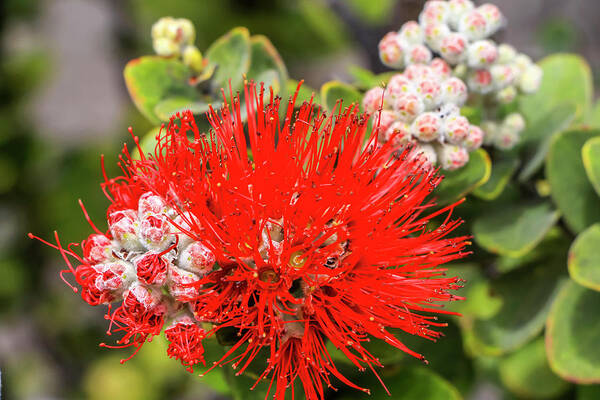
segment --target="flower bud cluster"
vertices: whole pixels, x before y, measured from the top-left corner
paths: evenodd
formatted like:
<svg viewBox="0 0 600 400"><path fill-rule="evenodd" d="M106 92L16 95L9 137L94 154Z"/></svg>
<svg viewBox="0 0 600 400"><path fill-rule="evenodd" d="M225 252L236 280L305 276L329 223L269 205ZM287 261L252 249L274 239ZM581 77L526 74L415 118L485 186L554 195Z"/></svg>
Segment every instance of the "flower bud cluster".
<svg viewBox="0 0 600 400"><path fill-rule="evenodd" d="M92 305L106 304L118 301L122 302L110 319L119 324L128 326L128 332L121 343L137 345L136 340L143 342L148 336L159 334L166 319L174 321L165 331L171 344L170 354L179 355L183 364L189 367L202 360L202 346L200 340L196 347L186 349L181 353L177 353L177 333L193 331L197 333L201 330L192 316L192 302L197 296L203 277L213 270L216 260L212 251L201 242L195 241L177 228L189 229L189 224L163 201L161 197L149 192L140 197L137 209L126 209L109 212L108 217L110 235L92 234L84 243L83 264L76 269L77 282L82 286L82 298Z"/></svg>
<svg viewBox="0 0 600 400"><path fill-rule="evenodd" d="M489 38L505 25L505 19L497 6L489 3L476 7L471 0L428 0L417 21L410 21L404 24L398 32L390 32L379 42L379 52L382 62L391 68L402 69L414 64L429 63L436 54L442 57L453 69L453 76L463 79L467 84L470 93L482 94L495 103L504 104L513 102L519 94L532 94L538 90L543 76L542 70L527 55L519 53L509 44L498 44ZM512 143L508 147L490 137L486 142L503 149L512 147L516 142L508 141L508 136L518 140L518 132L505 130L506 143ZM503 121L495 124L503 126Z"/></svg>
<svg viewBox="0 0 600 400"><path fill-rule="evenodd" d="M482 122L482 127L485 132L484 144L490 146L494 146L502 150L510 150L519 142L520 136L525 127L525 121L522 115L518 113L512 113L508 115L499 123L494 121L488 120Z"/></svg>
<svg viewBox="0 0 600 400"><path fill-rule="evenodd" d="M481 147L483 140L483 131L478 127L470 124L466 118L460 115L460 108L467 99L467 87L463 81L451 75L451 69L443 59L435 58L429 65L419 64L410 64L403 73L392 76L386 88L376 87L367 92L363 100L363 108L373 115L373 123L379 126L378 139L381 144L391 141L395 147L402 147L410 144L415 145L427 160L433 164L438 163L444 170L455 170L465 165L469 160L469 152Z"/></svg>
<svg viewBox="0 0 600 400"><path fill-rule="evenodd" d="M195 28L190 20L182 18L177 19L170 17L163 17L156 22L152 27L151 33L153 42L153 47L156 53L161 56L172 57L180 57L184 63L198 73L203 69L204 65L202 54L198 48L193 43L195 39Z"/></svg>

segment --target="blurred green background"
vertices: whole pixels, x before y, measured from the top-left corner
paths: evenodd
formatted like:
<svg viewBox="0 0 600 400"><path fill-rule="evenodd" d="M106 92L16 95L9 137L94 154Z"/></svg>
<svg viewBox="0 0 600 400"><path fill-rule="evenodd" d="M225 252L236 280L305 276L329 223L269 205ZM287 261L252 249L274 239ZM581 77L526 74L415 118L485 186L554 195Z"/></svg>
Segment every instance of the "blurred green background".
<svg viewBox="0 0 600 400"><path fill-rule="evenodd" d="M114 162L123 142L130 139L126 129L130 124L139 135L152 128L129 101L121 73L127 60L151 52L150 27L162 15L191 18L197 28L197 46L202 50L233 26L246 25L253 34L266 34L281 53L292 78L303 79L314 88L329 80L347 78L347 67L356 64L379 72L384 70L377 58L377 42L383 34L417 15L424 0L197 0L4 0L0 6L0 289L0 364L3 399L227 399L227 384L214 378L210 389L195 375L190 375L177 362L167 358L162 337L145 346L136 358L122 366L117 361L127 353L97 347L105 338L104 309L90 307L68 290L57 275L62 266L58 253L26 238L30 231L48 239L58 228L63 242L81 241L90 231L79 210L77 199L82 197L93 220L102 222L107 203L98 186L101 179L99 154L107 154L108 172L116 173ZM600 63L600 48L593 43L600 34L600 3L596 0L495 0L510 21L510 29L500 37L536 59L551 52L572 51L584 54L597 74ZM477 377L475 385L461 385L470 372L470 361L463 359L459 330L452 326L447 331L447 344L453 346L458 356L454 365L433 365L441 375L453 380L467 398L495 400L507 395L485 377Z"/></svg>

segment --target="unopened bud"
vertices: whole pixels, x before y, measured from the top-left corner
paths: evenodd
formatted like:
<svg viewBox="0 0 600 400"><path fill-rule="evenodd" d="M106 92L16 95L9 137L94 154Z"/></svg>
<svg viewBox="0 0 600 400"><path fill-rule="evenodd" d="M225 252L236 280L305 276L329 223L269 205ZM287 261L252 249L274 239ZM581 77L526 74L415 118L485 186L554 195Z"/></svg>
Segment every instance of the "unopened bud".
<svg viewBox="0 0 600 400"><path fill-rule="evenodd" d="M196 72L201 72L204 66L202 54L196 46L192 45L185 46L183 53L183 60L184 64L188 66Z"/></svg>
<svg viewBox="0 0 600 400"><path fill-rule="evenodd" d="M486 35L490 36L497 32L504 24L504 17L497 6L487 3L478 7L477 10L484 18L486 22Z"/></svg>
<svg viewBox="0 0 600 400"><path fill-rule="evenodd" d="M508 86L501 90L496 94L496 100L501 104L507 104L511 103L516 99L517 93L517 89L513 86Z"/></svg>
<svg viewBox="0 0 600 400"><path fill-rule="evenodd" d="M507 127L501 127L498 131L494 138L494 145L498 148L504 150L509 150L513 148L517 144L519 140L519 133Z"/></svg>
<svg viewBox="0 0 600 400"><path fill-rule="evenodd" d="M179 257L179 267L189 271L204 275L211 272L216 261L214 253L207 247L200 242L193 242L182 251Z"/></svg>
<svg viewBox="0 0 600 400"><path fill-rule="evenodd" d="M514 47L508 44L502 44L498 46L498 63L502 64L506 64L510 63L514 61L517 55L517 53Z"/></svg>
<svg viewBox="0 0 600 400"><path fill-rule="evenodd" d="M448 4L446 1L436 0L428 0L425 5L424 8L419 17L419 21L422 25L426 26L432 24L445 23L448 16Z"/></svg>
<svg viewBox="0 0 600 400"><path fill-rule="evenodd" d="M365 111L372 114L378 110L383 108L384 98L384 89L381 87L374 87L365 93L362 104Z"/></svg>
<svg viewBox="0 0 600 400"><path fill-rule="evenodd" d="M521 114L517 113L512 113L505 117L502 126L514 131L520 133L525 129L526 123L524 118Z"/></svg>
<svg viewBox="0 0 600 400"><path fill-rule="evenodd" d="M386 142L391 141L394 148L400 147L405 145L412 141L411 130L410 125L404 122L400 121L395 121L384 133L382 142Z"/></svg>
<svg viewBox="0 0 600 400"><path fill-rule="evenodd" d="M397 113L400 120L409 123L413 121L417 116L425 111L425 106L422 100L418 95L410 93L406 93L399 96L396 100L394 104L394 108Z"/></svg>
<svg viewBox="0 0 600 400"><path fill-rule="evenodd" d="M449 170L454 170L458 169L462 167L468 162L469 158L468 151L464 148L456 145L446 144L442 144L438 149L438 161L442 169Z"/></svg>
<svg viewBox="0 0 600 400"><path fill-rule="evenodd" d="M416 64L427 64L431 61L432 57L432 53L426 46L419 44L420 45L415 45L410 48L405 54L405 65Z"/></svg>
<svg viewBox="0 0 600 400"><path fill-rule="evenodd" d="M448 26L445 24L438 23L440 24L430 24L425 27L424 32L425 41L430 48L437 52L440 51L443 39L448 36L451 32Z"/></svg>
<svg viewBox="0 0 600 400"><path fill-rule="evenodd" d="M452 116L446 119L444 125L444 134L447 141L452 144L462 144L467 137L469 133L470 127L469 121L463 116L458 115L456 116Z"/></svg>
<svg viewBox="0 0 600 400"><path fill-rule="evenodd" d="M431 112L427 112L418 116L413 122L411 127L411 131L414 137L423 142L428 142L433 141L439 139L441 132L441 120L437 114Z"/></svg>
<svg viewBox="0 0 600 400"><path fill-rule="evenodd" d="M481 69L472 71L467 81L469 88L473 91L478 93L485 94L492 92L494 88L492 76L489 70L485 69Z"/></svg>
<svg viewBox="0 0 600 400"><path fill-rule="evenodd" d="M465 83L461 80L455 77L451 77L442 83L442 101L446 103L452 103L461 106L466 102L468 95L468 91Z"/></svg>
<svg viewBox="0 0 600 400"><path fill-rule="evenodd" d="M481 128L475 125L470 125L469 133L463 143L469 152L473 151L481 147L483 143L484 138L485 134Z"/></svg>
<svg viewBox="0 0 600 400"><path fill-rule="evenodd" d="M485 19L483 15L476 9L464 15L459 22L458 32L464 35L468 39L472 41L480 40L486 37L487 33L487 24Z"/></svg>
<svg viewBox="0 0 600 400"><path fill-rule="evenodd" d="M543 76L543 70L539 66L535 64L531 64L524 72L521 77L519 84L521 91L527 94L531 94L537 92L541 84Z"/></svg>
<svg viewBox="0 0 600 400"><path fill-rule="evenodd" d="M469 45L467 52L467 64L472 68L485 68L490 66L497 60L498 56L498 51L495 44L489 40L479 40Z"/></svg>
<svg viewBox="0 0 600 400"><path fill-rule="evenodd" d="M471 0L450 0L448 3L448 23L454 30L458 30L459 23L461 18L476 7Z"/></svg>
<svg viewBox="0 0 600 400"><path fill-rule="evenodd" d="M395 68L399 69L404 66L404 52L401 46L399 33L395 32L389 32L383 37L378 46L379 54L382 63L391 68Z"/></svg>
<svg viewBox="0 0 600 400"><path fill-rule="evenodd" d="M461 61L466 50L467 44L467 38L463 34L459 33L451 33L442 39L440 48L440 52L445 60L451 64L456 64Z"/></svg>
<svg viewBox="0 0 600 400"><path fill-rule="evenodd" d="M404 24L399 32L399 39L401 43L410 46L420 44L422 44L424 40L423 30L419 24L415 21L409 21Z"/></svg>

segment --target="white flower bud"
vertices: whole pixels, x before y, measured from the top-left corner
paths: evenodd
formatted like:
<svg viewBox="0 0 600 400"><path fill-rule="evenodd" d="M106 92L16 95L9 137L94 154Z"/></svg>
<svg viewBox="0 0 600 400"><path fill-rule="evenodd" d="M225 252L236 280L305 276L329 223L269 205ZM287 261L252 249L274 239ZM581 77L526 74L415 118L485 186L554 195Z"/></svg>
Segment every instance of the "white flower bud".
<svg viewBox="0 0 600 400"><path fill-rule="evenodd" d="M194 272L202 276L203 276L212 271L214 265L216 261L214 253L207 247L200 242L193 242L184 249L179 256L179 262L178 266L188 271Z"/></svg>
<svg viewBox="0 0 600 400"><path fill-rule="evenodd" d="M426 110L431 110L438 107L438 106L441 101L441 86L436 79L425 79L421 81L416 89L417 94L419 94L424 103Z"/></svg>
<svg viewBox="0 0 600 400"><path fill-rule="evenodd" d="M410 123L419 115L425 111L425 106L422 100L418 95L410 93L406 93L399 96L394 103L394 108L398 116L401 121Z"/></svg>
<svg viewBox="0 0 600 400"><path fill-rule="evenodd" d="M432 145L428 144L420 144L415 148L414 153L425 163L425 167L428 168L433 167L437 162L437 155L435 149Z"/></svg>
<svg viewBox="0 0 600 400"><path fill-rule="evenodd" d="M462 144L467 137L469 133L470 128L470 124L468 120L463 116L458 115L456 116L452 116L446 119L445 120L443 129L444 135L447 141L452 144Z"/></svg>
<svg viewBox="0 0 600 400"><path fill-rule="evenodd" d="M381 141L385 143L392 141L394 148L400 147L410 143L412 138L410 125L404 122L400 121L394 121L388 129L384 134Z"/></svg>
<svg viewBox="0 0 600 400"><path fill-rule="evenodd" d="M455 77L451 77L443 82L442 85L441 98L443 103L452 103L458 106L462 106L466 102L468 95L468 91L465 83L461 80Z"/></svg>
<svg viewBox="0 0 600 400"><path fill-rule="evenodd" d="M489 70L485 69L478 69L470 72L467 82L470 90L477 93L486 94L493 92L494 88L492 76Z"/></svg>
<svg viewBox="0 0 600 400"><path fill-rule="evenodd" d="M524 118L521 114L517 113L512 113L507 115L502 123L502 127L509 129L518 133L519 134L525 129L526 123Z"/></svg>
<svg viewBox="0 0 600 400"><path fill-rule="evenodd" d="M474 68L485 68L490 66L497 60L498 56L498 51L496 45L492 41L488 40L479 40L469 45L467 52L467 63L469 67Z"/></svg>
<svg viewBox="0 0 600 400"><path fill-rule="evenodd" d="M153 47L156 54L158 55L167 57L179 55L180 50L180 46L176 43L170 39L166 38L158 38L153 41Z"/></svg>
<svg viewBox="0 0 600 400"><path fill-rule="evenodd" d="M448 23L454 30L458 30L459 23L461 18L469 12L475 8L474 3L470 0L450 0L448 3Z"/></svg>
<svg viewBox="0 0 600 400"><path fill-rule="evenodd" d="M399 96L404 93L411 93L415 92L415 89L413 81L403 74L397 74L392 76L387 85L385 91L385 95L390 97L390 100L395 100Z"/></svg>
<svg viewBox="0 0 600 400"><path fill-rule="evenodd" d="M483 143L484 138L485 134L481 128L475 125L470 125L469 133L463 144L469 152L473 151L481 147Z"/></svg>
<svg viewBox="0 0 600 400"><path fill-rule="evenodd" d="M422 44L424 40L424 35L423 30L419 24L415 21L409 21L404 24L399 32L399 39L401 43L407 46L411 46L415 45Z"/></svg>
<svg viewBox="0 0 600 400"><path fill-rule="evenodd" d="M482 122L480 126L484 133L484 140L483 145L494 145L495 139L499 132L500 127L496 122L487 120Z"/></svg>
<svg viewBox="0 0 600 400"><path fill-rule="evenodd" d="M204 66L202 54L196 46L192 45L185 46L183 53L183 60L184 64L188 66L196 72L201 72Z"/></svg>
<svg viewBox="0 0 600 400"><path fill-rule="evenodd" d="M396 68L401 69L404 65L404 52L401 45L400 40L399 34L396 32L388 32L382 39L379 43L378 47L379 53L380 58L383 64L391 68Z"/></svg>
<svg viewBox="0 0 600 400"><path fill-rule="evenodd" d="M444 59L449 63L454 65L462 61L466 50L467 42L467 38L463 34L459 33L450 33L449 35L445 36L442 40L440 48L440 52Z"/></svg>
<svg viewBox="0 0 600 400"><path fill-rule="evenodd" d="M494 145L498 148L502 150L509 150L513 148L517 144L519 140L519 133L506 127L503 127L499 129L494 138Z"/></svg>
<svg viewBox="0 0 600 400"><path fill-rule="evenodd" d="M487 3L478 7L477 10L484 18L486 22L486 35L490 36L496 33L504 24L504 17L497 6Z"/></svg>
<svg viewBox="0 0 600 400"><path fill-rule="evenodd" d="M516 98L517 94L517 90L515 86L508 86L503 89L500 90L496 95L496 100L501 104L508 104L513 102Z"/></svg>
<svg viewBox="0 0 600 400"><path fill-rule="evenodd" d="M411 132L414 137L423 142L428 142L436 140L440 138L441 133L442 121L440 117L435 113L431 112L428 112L418 115L412 124L411 128Z"/></svg>
<svg viewBox="0 0 600 400"><path fill-rule="evenodd" d="M437 155L441 168L445 170L454 170L458 169L462 167L468 162L469 158L468 152L465 148L455 145L448 144L443 144L438 147Z"/></svg>
<svg viewBox="0 0 600 400"><path fill-rule="evenodd" d="M439 52L441 48L442 40L450 34L451 32L448 26L444 24L430 24L425 27L424 32L425 41L430 48L437 52Z"/></svg>
<svg viewBox="0 0 600 400"><path fill-rule="evenodd" d="M405 65L418 64L427 64L431 61L432 57L432 53L426 46L422 45L413 45L405 54Z"/></svg>
<svg viewBox="0 0 600 400"><path fill-rule="evenodd" d="M524 72L521 77L519 84L520 89L523 93L530 94L537 92L541 84L543 76L543 70L539 66L535 64L531 64Z"/></svg>
<svg viewBox="0 0 600 400"><path fill-rule="evenodd" d="M428 0L425 4L422 12L419 17L419 21L421 25L426 26L431 24L440 23L445 23L447 19L448 15L448 4L446 1L436 0Z"/></svg>
<svg viewBox="0 0 600 400"><path fill-rule="evenodd" d="M467 39L472 41L484 39L486 37L488 28L486 20L482 14L476 9L464 15L459 22L458 32L464 35Z"/></svg>
<svg viewBox="0 0 600 400"><path fill-rule="evenodd" d="M514 47L508 44L500 44L498 47L498 58L497 62L501 64L506 64L510 63L514 61L517 55L517 53Z"/></svg>

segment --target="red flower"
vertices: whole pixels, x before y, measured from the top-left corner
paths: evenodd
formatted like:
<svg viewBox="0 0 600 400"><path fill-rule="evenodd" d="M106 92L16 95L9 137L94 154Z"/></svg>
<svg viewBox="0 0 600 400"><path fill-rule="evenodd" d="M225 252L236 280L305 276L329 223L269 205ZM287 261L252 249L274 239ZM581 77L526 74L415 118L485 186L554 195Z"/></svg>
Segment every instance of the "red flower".
<svg viewBox="0 0 600 400"><path fill-rule="evenodd" d="M331 386L332 375L346 384L367 392L340 375L325 345L329 341L362 370L382 365L364 346L368 340L381 340L420 359L424 357L409 349L389 331L393 328L434 340L440 336L436 313L445 313L440 302L456 299L449 291L459 288L459 279L446 277L440 265L465 255L466 238L446 237L460 222L450 220L451 206L435 212L429 196L442 179L409 149L400 155L388 144L378 147L376 135L369 136L367 118L354 106L328 116L308 102L294 112L295 97L289 101L286 115L280 114L280 99L270 94L267 102L262 90L249 83L245 89L245 113L238 96L226 99L220 114L211 109L208 116L212 129L209 136L201 135L190 112L179 113L160 134L154 155L133 161L125 148L124 176L106 180L103 186L112 203L108 212L113 256L128 262L137 256L137 277L126 290L110 289L111 298L95 296L104 301L123 299L122 305L108 318L125 334L120 343L137 347L160 331L165 319L185 317L185 323L176 322L164 331L170 342L168 353L190 368L203 360L202 338L233 329L237 336L232 348L214 366L232 363L240 375L252 364L260 364L257 355L262 351L269 355L259 380L267 378L275 398L283 400L286 389L299 377L308 400L324 399L324 386ZM447 215L439 229L427 228L433 217ZM205 332L198 324L212 323L212 330ZM56 245L64 255L79 256ZM85 266L93 261L87 259L78 258ZM186 313L191 305L193 317ZM88 281L77 279L82 286Z"/></svg>

